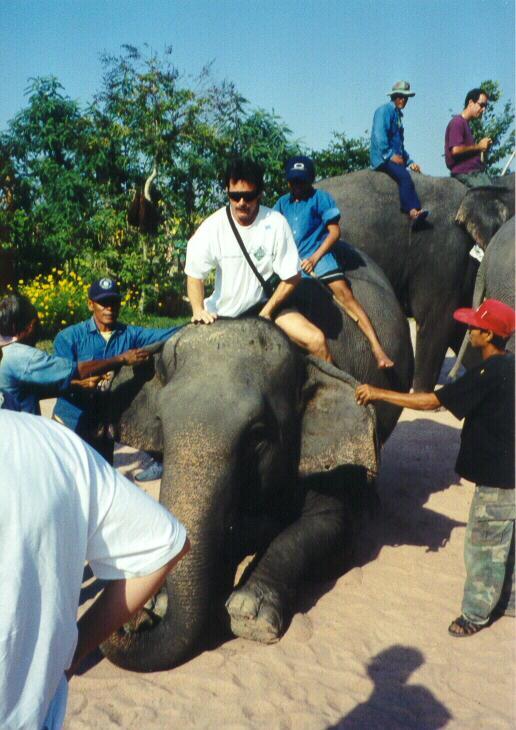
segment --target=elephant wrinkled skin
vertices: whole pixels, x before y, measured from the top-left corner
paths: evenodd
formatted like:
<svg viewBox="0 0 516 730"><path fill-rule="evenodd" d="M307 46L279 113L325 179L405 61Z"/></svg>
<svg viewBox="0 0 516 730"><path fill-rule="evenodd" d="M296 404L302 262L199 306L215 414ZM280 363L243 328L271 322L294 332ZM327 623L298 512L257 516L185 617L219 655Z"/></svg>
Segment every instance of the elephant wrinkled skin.
<svg viewBox="0 0 516 730"><path fill-rule="evenodd" d="M236 635L264 642L276 641L285 630L295 607L296 589L303 575L317 573L322 565L341 570L378 465L378 433L384 439L393 428L400 411L357 407L354 396L355 380L343 370L303 355L273 323L257 318L237 320L219 320L211 326L187 326L167 342L148 364L134 370L124 367L113 383L111 398L112 417L119 423L120 441L149 450L163 450L165 464L159 500L184 522L193 548L167 579L166 592L155 602L159 609L146 611L102 646L105 654L118 665L142 672L170 668L191 657L205 643L210 613L222 613ZM337 365L350 369L355 377L408 390L412 375L412 353L407 323L385 278L357 254L354 271L349 272L397 366L390 372L378 369L366 340L354 323L336 309L331 322L330 343ZM233 585L236 568L245 556L255 555L235 589ZM311 305L333 306L327 295L310 282L314 289Z"/></svg>

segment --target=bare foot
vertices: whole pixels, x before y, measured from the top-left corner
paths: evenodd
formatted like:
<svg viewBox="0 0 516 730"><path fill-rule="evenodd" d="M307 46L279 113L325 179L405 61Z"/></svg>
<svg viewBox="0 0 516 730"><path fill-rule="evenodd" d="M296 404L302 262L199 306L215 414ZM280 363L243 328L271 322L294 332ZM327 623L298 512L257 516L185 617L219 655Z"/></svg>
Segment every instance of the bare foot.
<svg viewBox="0 0 516 730"><path fill-rule="evenodd" d="M394 361L391 360L381 348L377 350L373 350L373 354L376 360L377 364L379 368L390 368L394 366Z"/></svg>

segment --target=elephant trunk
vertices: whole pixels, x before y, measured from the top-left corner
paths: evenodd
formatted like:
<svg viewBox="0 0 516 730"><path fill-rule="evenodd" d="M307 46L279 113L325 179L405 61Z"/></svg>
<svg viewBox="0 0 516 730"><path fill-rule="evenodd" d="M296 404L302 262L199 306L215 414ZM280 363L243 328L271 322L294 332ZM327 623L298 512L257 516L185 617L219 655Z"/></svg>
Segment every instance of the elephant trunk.
<svg viewBox="0 0 516 730"><path fill-rule="evenodd" d="M221 564L228 496L227 484L231 482L233 466L227 443L220 445L220 439L207 432L206 428L195 428L177 433L168 438L166 434L164 443L165 465L159 501L182 521L186 528L192 548L170 574L166 582L167 606L163 617L153 626L149 627L149 622L142 622L134 631L127 627L114 634L102 647L102 652L118 666L136 671L156 671L172 668L191 657L205 631L214 595L219 587L218 569Z"/></svg>

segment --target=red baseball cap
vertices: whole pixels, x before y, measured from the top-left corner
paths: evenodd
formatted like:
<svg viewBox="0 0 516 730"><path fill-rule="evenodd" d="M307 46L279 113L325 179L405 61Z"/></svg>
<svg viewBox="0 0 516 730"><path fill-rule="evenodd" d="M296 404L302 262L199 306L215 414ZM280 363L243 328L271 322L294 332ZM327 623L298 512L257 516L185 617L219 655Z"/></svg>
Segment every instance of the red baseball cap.
<svg viewBox="0 0 516 730"><path fill-rule="evenodd" d="M496 335L507 338L516 330L515 323L516 313L511 307L495 299L487 299L477 309L467 308L461 308L455 311L453 316L457 321L465 323L470 326L484 330L490 330Z"/></svg>

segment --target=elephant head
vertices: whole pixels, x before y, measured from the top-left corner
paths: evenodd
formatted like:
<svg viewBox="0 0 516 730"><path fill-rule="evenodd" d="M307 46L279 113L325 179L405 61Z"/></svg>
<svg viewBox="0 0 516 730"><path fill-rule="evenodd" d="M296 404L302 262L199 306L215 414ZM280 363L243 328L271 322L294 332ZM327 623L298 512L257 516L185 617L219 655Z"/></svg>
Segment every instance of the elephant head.
<svg viewBox="0 0 516 730"><path fill-rule="evenodd" d="M458 224L464 227L475 243L485 250L491 239L498 229L515 214L514 189L514 175L510 175L505 178L499 178L500 184L488 187L481 187L469 189L466 193L457 212L455 220Z"/></svg>
<svg viewBox="0 0 516 730"><path fill-rule="evenodd" d="M113 386L112 396L119 402L131 397L131 402L119 418L121 441L146 449L164 449L164 470L159 500L186 525L192 549L168 578L160 612L118 632L101 648L114 663L140 672L169 668L191 657L206 639L207 622L214 608L223 610L224 600L232 590L236 567L244 555L256 553L302 510L304 480L318 473L338 473L339 489L348 489L346 467L350 467L355 483L358 472L364 483L378 471L375 412L355 405L353 379L332 366L302 356L278 328L263 319L218 321L209 327L188 326L175 335L154 358L153 372L123 369Z"/></svg>

